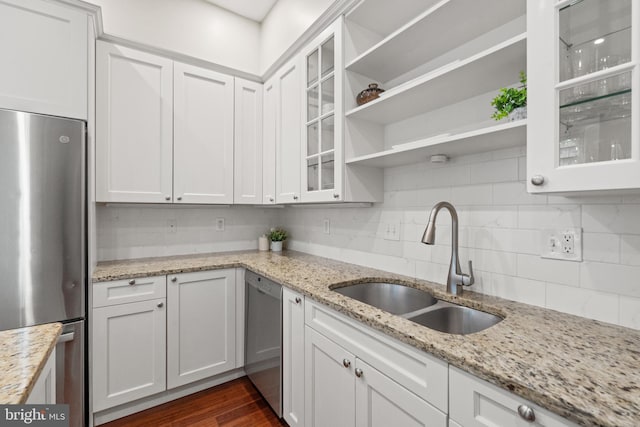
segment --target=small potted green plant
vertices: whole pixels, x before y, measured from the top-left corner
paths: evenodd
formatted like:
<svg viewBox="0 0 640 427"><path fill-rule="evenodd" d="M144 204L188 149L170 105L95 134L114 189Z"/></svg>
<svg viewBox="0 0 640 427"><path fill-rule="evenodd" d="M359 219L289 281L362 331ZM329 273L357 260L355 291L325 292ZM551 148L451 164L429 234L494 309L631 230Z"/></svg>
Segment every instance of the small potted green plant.
<svg viewBox="0 0 640 427"><path fill-rule="evenodd" d="M271 243L270 245L273 252L278 252L282 251L283 241L287 239L288 235L284 229L280 228L270 228L269 236Z"/></svg>
<svg viewBox="0 0 640 427"><path fill-rule="evenodd" d="M501 88L499 94L491 101L491 105L495 107L495 111L491 117L498 121L507 116L509 121L512 121L526 118L527 92L527 78L525 72L521 70L520 75L520 86L511 88Z"/></svg>

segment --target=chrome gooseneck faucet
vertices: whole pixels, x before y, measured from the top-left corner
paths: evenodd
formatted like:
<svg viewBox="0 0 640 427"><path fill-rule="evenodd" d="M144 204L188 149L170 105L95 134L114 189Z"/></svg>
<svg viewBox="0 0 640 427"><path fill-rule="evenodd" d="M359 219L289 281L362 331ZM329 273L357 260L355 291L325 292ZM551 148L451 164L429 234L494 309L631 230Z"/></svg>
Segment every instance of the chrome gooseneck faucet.
<svg viewBox="0 0 640 427"><path fill-rule="evenodd" d="M463 286L471 286L474 282L474 278L472 266L472 262L469 260L469 275L462 273L459 261L458 246L458 216L454 206L447 202L443 201L436 204L431 210L427 226L422 238L422 242L428 245L433 245L435 242L435 224L437 215L442 208L446 208L449 212L452 220L452 238L451 240L452 250L448 276L447 281L447 292L454 295L462 294Z"/></svg>

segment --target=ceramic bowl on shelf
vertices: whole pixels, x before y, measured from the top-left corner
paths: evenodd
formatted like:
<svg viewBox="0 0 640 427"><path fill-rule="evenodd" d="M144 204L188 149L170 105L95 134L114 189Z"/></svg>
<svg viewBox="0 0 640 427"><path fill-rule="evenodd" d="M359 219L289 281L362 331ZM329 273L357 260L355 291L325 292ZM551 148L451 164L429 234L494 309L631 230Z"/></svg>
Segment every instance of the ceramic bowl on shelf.
<svg viewBox="0 0 640 427"><path fill-rule="evenodd" d="M358 94L356 98L357 105L360 106L373 100L378 98L383 91L384 93L384 89L378 87L378 83L370 83L367 89L365 89Z"/></svg>

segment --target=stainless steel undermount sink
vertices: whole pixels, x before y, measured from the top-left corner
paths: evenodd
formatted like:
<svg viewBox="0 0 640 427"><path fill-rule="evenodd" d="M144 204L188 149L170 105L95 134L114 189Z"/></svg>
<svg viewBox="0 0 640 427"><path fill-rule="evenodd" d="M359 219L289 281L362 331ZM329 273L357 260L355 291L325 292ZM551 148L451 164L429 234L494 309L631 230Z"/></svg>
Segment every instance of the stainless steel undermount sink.
<svg viewBox="0 0 640 427"><path fill-rule="evenodd" d="M334 291L385 311L405 318L411 321L431 329L446 333L464 335L482 331L502 321L501 317L485 312L439 300L427 292L422 290L394 283L371 282L351 285L334 289Z"/></svg>
<svg viewBox="0 0 640 427"><path fill-rule="evenodd" d="M373 283L362 283L334 289L334 291L362 302L393 314L402 314L412 312L435 304L439 301L427 292L399 284L375 282Z"/></svg>
<svg viewBox="0 0 640 427"><path fill-rule="evenodd" d="M447 333L463 335L479 332L492 326L500 322L502 318L485 312L466 307L451 304L451 305L428 311L412 317L408 317L409 320L432 329Z"/></svg>

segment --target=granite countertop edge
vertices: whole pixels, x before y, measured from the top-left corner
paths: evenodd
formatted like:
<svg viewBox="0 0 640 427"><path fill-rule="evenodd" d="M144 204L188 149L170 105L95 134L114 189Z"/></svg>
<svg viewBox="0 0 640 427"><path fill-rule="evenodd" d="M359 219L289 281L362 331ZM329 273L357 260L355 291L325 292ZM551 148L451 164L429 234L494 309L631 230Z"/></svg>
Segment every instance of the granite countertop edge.
<svg viewBox="0 0 640 427"><path fill-rule="evenodd" d="M27 400L57 342L62 330L62 325L58 323L51 323L15 329L0 331L0 404L24 404Z"/></svg>
<svg viewBox="0 0 640 427"><path fill-rule="evenodd" d="M166 275L227 268L246 268L273 280L366 325L444 360L450 364L522 397L556 414L581 425L598 426L640 426L640 331L634 330L474 292L466 292L460 297L448 295L442 285L393 273L293 251L279 253L248 251L240 251L103 262L99 263L92 277L94 283L150 276ZM437 298L475 308L505 317L502 322L482 332L463 336L437 332L334 292L332 288L373 279L386 280L428 290Z"/></svg>

